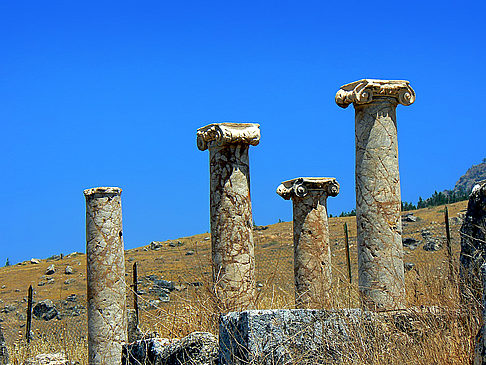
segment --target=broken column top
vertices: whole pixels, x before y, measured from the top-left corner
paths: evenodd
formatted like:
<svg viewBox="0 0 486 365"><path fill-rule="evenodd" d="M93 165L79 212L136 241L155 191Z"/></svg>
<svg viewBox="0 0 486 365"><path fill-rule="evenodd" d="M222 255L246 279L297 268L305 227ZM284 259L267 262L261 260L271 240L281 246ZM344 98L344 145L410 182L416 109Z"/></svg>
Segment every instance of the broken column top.
<svg viewBox="0 0 486 365"><path fill-rule="evenodd" d="M287 200L295 196L300 197L304 197L311 191L320 191L324 192L329 196L338 196L340 185L335 178L315 177L300 177L282 182L277 189L277 193L283 198Z"/></svg>
<svg viewBox="0 0 486 365"><path fill-rule="evenodd" d="M121 194L122 190L121 188L117 187L94 187L96 188L92 188L84 190L84 195L87 197L96 194L106 195L110 195L117 194L117 195Z"/></svg>
<svg viewBox="0 0 486 365"><path fill-rule="evenodd" d="M199 149L203 151L207 149L208 147L219 146L219 147L230 144L241 144L258 145L260 140L260 125L255 123L234 123L227 122L223 123L213 123L198 129L197 132L197 145Z"/></svg>
<svg viewBox="0 0 486 365"><path fill-rule="evenodd" d="M389 80L363 79L342 86L335 96L335 100L338 106L345 108L351 103L358 104L364 104L372 102L374 98L387 97L391 97L397 99L397 103L407 106L412 104L415 100L415 91L409 86L409 81L403 80Z"/></svg>

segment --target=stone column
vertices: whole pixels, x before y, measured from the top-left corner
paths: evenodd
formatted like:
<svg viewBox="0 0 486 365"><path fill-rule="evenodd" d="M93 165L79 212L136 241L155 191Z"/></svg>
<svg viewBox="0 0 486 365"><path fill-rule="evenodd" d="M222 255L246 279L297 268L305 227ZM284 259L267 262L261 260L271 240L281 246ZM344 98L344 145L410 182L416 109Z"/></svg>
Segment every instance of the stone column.
<svg viewBox="0 0 486 365"><path fill-rule="evenodd" d="M84 191L86 203L87 277L88 330L89 365L121 364L122 345L127 342L127 329L125 268L124 251L122 232L121 189L116 187L98 187Z"/></svg>
<svg viewBox="0 0 486 365"><path fill-rule="evenodd" d="M197 130L197 145L200 150L209 149L210 159L210 198L211 234L213 269L213 279L214 291L222 310L229 311L249 308L253 304L255 296L255 273L254 246L252 229L253 224L250 195L250 181L248 151L250 145L258 145L260 138L259 124L227 123L209 124Z"/></svg>
<svg viewBox="0 0 486 365"><path fill-rule="evenodd" d="M405 291L403 261L403 250L401 237L402 231L400 215L401 201L398 159L396 108L397 104L410 105L415 101L415 94L408 81L392 80L377 80L365 79L342 86L336 95L336 103L344 109L353 102L355 109L356 172L356 199L359 283L363 304L366 308L376 310L391 310L405 307Z"/></svg>
<svg viewBox="0 0 486 365"><path fill-rule="evenodd" d="M293 205L294 263L295 291L295 299L297 308L321 308L329 303L331 284L331 255L329 241L329 232L327 210L327 196L336 196L339 192L339 185L335 178L296 178L282 183L277 189L277 193L285 199L292 199Z"/></svg>

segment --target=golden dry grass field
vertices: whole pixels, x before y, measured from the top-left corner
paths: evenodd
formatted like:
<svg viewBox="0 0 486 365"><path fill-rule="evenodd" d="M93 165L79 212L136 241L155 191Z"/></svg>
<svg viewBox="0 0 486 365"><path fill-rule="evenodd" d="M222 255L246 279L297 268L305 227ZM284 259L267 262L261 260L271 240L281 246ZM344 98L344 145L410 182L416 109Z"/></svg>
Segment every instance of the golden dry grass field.
<svg viewBox="0 0 486 365"><path fill-rule="evenodd" d="M27 356L41 352L63 351L73 360L86 364L86 312L81 307L80 315L72 316L72 306L65 301L69 295L76 294L78 306L86 307L86 258L83 253L55 260L41 260L39 264L26 263L0 268L0 318L13 364L20 364ZM138 262L139 290L146 293L139 296L142 331L157 332L161 337L179 338L193 331L207 331L218 334L218 314L210 293L210 241L208 233L166 241L159 250L151 250L148 245L126 251L127 291L131 290L132 263ZM371 351L360 346L358 341L352 351L364 352L358 356L362 364L468 364L472 358L474 338L479 326L478 308L463 308L460 304L456 282L448 281L448 263L445 246L437 251L425 251L420 244L416 249L404 248L404 262L416 265L406 273L408 307L437 306L449 313L440 325L424 321L421 325L422 335L418 338L406 338L380 335ZM258 308L290 308L294 306L293 273L292 222L270 224L266 230L254 230L256 249L256 271L258 286ZM336 308L359 307L357 282L356 217L341 218L330 218L329 226L333 265L333 301L326 305ZM426 228L437 241L445 242L444 206L412 211L417 221L404 223L403 236L422 240L421 233ZM25 341L25 321L27 289L30 284L35 288L34 300L52 299L61 313L61 318L48 321L34 319L32 325L34 338L29 346ZM454 262L457 270L460 247L460 216L468 206L465 201L449 205ZM170 302L153 302L158 296L149 292L152 282L148 279L150 274L179 284L170 295ZM353 282L348 284L343 225L346 221L349 228ZM38 287L39 282L46 282L45 271L50 264L55 264L56 272L52 276L53 282ZM73 266L74 273L70 275L63 273L67 265ZM133 292L127 295L128 306L133 308Z"/></svg>

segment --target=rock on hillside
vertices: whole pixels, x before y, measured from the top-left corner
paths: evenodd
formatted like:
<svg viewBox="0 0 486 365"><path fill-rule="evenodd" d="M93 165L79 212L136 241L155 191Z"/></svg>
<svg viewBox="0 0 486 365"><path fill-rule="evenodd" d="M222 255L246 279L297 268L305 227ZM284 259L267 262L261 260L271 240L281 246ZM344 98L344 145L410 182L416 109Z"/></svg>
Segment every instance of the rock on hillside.
<svg viewBox="0 0 486 365"><path fill-rule="evenodd" d="M465 192L470 193L474 185L478 182L482 180L486 180L486 159L484 159L483 162L477 165L474 165L468 169L466 173L458 179L452 192L456 193Z"/></svg>

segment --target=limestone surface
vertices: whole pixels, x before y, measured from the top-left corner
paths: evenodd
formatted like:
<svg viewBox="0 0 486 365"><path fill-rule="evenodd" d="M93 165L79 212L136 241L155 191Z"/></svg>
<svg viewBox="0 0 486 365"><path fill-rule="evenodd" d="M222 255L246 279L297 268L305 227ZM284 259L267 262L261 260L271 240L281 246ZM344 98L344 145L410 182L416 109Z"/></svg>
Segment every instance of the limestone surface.
<svg viewBox="0 0 486 365"><path fill-rule="evenodd" d="M295 299L297 308L324 308L329 302L329 295L331 287L331 254L329 242L329 232L327 210L327 196L336 196L339 192L339 185L335 178L295 178L284 182L277 188L277 193L285 199L293 199L293 224Z"/></svg>
<svg viewBox="0 0 486 365"><path fill-rule="evenodd" d="M122 346L127 340L127 328L125 268L122 225L121 195L121 189L114 187L102 187L84 190L86 201L87 278L88 330L88 337L89 365L119 364L121 360Z"/></svg>
<svg viewBox="0 0 486 365"><path fill-rule="evenodd" d="M353 102L355 110L356 173L356 210L358 245L358 257L359 285L363 303L368 308L378 310L389 310L405 307L405 293L402 238L402 226L400 217L401 205L400 180L399 176L396 110L397 104L410 105L415 101L415 94L408 81L364 79L342 86L336 95L336 103L344 108Z"/></svg>
<svg viewBox="0 0 486 365"><path fill-rule="evenodd" d="M248 308L253 304L255 297L255 267L253 234L252 229L253 223L250 193L250 177L248 151L250 145L258 145L260 137L259 124L225 123L207 125L197 130L197 145L200 150L209 149L210 157L210 204L212 255L213 266L212 271L214 289L215 295L224 311Z"/></svg>

